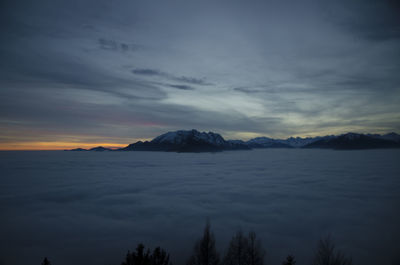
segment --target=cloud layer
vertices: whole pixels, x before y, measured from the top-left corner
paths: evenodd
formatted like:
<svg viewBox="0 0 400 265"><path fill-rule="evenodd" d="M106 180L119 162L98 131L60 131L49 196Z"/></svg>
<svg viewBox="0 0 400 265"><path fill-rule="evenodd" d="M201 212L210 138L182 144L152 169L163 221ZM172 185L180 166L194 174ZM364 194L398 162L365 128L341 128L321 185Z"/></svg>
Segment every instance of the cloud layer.
<svg viewBox="0 0 400 265"><path fill-rule="evenodd" d="M353 256L355 263L364 265L391 264L398 258L398 247L400 243L399 214L400 163L398 150L342 151L319 150L263 149L265 150L236 151L211 154L201 153L197 154L156 152L67 152L59 151L37 152L0 152L0 167L2 171L0 182L0 235L0 263L17 265L30 263L40 263L45 255L55 264L118 264L124 257L128 249L133 249L140 241L151 247L160 245L170 251L172 261L177 265L185 263L196 239L201 236L207 217L211 220L212 227L215 232L219 251L223 254L231 236L240 228L244 231L254 230L261 239L267 251L267 264L278 264L289 254L294 254L299 264L309 264L317 241L322 237L331 234L341 250Z"/></svg>

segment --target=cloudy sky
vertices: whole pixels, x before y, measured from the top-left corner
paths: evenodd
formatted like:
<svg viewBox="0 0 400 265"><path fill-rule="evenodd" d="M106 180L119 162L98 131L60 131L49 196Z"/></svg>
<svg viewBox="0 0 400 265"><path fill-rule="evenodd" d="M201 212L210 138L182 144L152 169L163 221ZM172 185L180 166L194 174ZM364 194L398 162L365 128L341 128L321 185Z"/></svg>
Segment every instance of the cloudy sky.
<svg viewBox="0 0 400 265"><path fill-rule="evenodd" d="M233 0L209 1L172 0L164 1L98 0L94 1L50 0L32 1L8 0L0 2L0 149L50 149L94 145L120 146L142 139L152 138L167 131L193 128L221 133L227 139L245 139L262 135L274 137L307 136L344 133L349 131L383 133L400 130L400 6L398 1L246 1Z"/></svg>

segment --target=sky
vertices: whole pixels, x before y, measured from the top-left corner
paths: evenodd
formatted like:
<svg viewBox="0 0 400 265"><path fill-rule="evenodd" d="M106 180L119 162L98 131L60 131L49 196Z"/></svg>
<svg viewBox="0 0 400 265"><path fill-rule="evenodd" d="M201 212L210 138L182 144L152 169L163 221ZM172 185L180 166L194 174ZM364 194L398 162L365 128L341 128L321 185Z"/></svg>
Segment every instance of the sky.
<svg viewBox="0 0 400 265"><path fill-rule="evenodd" d="M291 136L310 136L345 133L350 131L364 133L400 132L400 5L398 1L256 1L225 0L217 1L170 0L166 1L98 0L94 1L60 0L6 0L0 2L0 149L61 149L73 147L108 146L122 146L139 140L150 139L165 132L182 129L194 129L217 132L228 139L248 139L258 136L285 138Z"/></svg>

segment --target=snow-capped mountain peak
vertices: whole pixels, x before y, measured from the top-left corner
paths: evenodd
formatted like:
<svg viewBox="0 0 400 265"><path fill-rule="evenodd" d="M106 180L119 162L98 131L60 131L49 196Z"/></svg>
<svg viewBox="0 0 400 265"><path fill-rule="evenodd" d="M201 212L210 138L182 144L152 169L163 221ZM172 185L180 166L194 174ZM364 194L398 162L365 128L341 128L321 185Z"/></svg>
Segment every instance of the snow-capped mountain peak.
<svg viewBox="0 0 400 265"><path fill-rule="evenodd" d="M183 144L189 141L203 142L212 144L218 146L223 146L226 142L221 135L211 132L200 132L194 129L188 131L182 130L172 132L168 132L159 136L155 138L151 141L152 143L169 144Z"/></svg>
<svg viewBox="0 0 400 265"><path fill-rule="evenodd" d="M362 135L362 134L350 132L345 134L339 135L345 139L350 140L352 140L360 138Z"/></svg>

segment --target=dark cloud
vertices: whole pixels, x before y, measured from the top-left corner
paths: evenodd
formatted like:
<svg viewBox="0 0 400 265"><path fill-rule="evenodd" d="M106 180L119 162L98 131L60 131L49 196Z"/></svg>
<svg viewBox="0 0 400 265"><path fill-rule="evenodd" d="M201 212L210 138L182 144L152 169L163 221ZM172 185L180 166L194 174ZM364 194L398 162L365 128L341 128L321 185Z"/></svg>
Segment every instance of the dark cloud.
<svg viewBox="0 0 400 265"><path fill-rule="evenodd" d="M140 45L134 44L130 44L109 39L99 38L98 41L101 49L109 50L126 52L131 51L133 52L138 50L139 48L140 50Z"/></svg>
<svg viewBox="0 0 400 265"><path fill-rule="evenodd" d="M183 82L196 85L212 85L212 84L207 82L203 79L194 78L190 77L181 76L179 77L175 77L173 78L174 80Z"/></svg>
<svg viewBox="0 0 400 265"><path fill-rule="evenodd" d="M386 41L393 40L397 41L400 37L400 19L398 15L400 11L400 6L398 1L389 0L377 1L361 1L357 0L353 1L331 3L326 6L325 10L329 15L330 18L334 20L337 24L348 30L349 33L366 39L372 41Z"/></svg>
<svg viewBox="0 0 400 265"><path fill-rule="evenodd" d="M194 90L194 88L190 86L184 85L169 85L170 87L175 88L182 90Z"/></svg>
<svg viewBox="0 0 400 265"><path fill-rule="evenodd" d="M264 92L264 90L259 88L243 87L236 87L232 89L235 91L251 94L256 93L260 93Z"/></svg>
<svg viewBox="0 0 400 265"><path fill-rule="evenodd" d="M157 70L151 69L136 69L132 70L132 73L140 75L161 76L169 76L165 73L161 72Z"/></svg>
<svg viewBox="0 0 400 265"><path fill-rule="evenodd" d="M177 76L173 75L163 72L153 69L136 69L132 70L132 73L139 75L152 76L156 76L165 78L170 80L196 85L211 85L211 83L206 82L204 79L200 79L191 77L181 76Z"/></svg>

